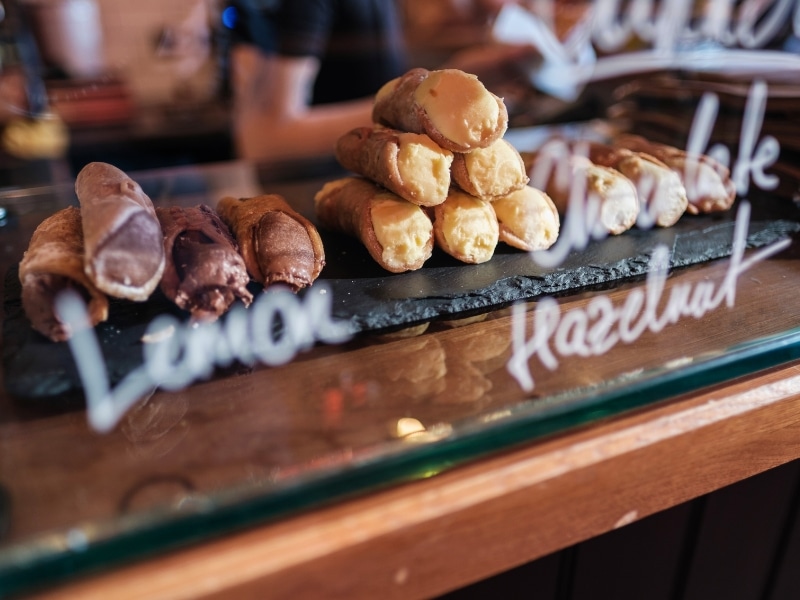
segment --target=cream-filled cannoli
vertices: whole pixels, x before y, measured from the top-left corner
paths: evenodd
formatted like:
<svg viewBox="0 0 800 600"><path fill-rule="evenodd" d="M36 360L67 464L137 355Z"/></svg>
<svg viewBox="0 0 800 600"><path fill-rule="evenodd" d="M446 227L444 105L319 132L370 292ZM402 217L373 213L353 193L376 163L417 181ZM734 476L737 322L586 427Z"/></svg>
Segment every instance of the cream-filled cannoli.
<svg viewBox="0 0 800 600"><path fill-rule="evenodd" d="M670 145L652 142L640 136L625 134L614 139L615 146L651 155L660 160L676 172L681 178L687 193L688 205L687 211L691 214L709 213L727 210L732 206L736 196L736 189L730 177L729 169L713 158L704 154L692 156L685 151Z"/></svg>
<svg viewBox="0 0 800 600"><path fill-rule="evenodd" d="M471 195L485 199L493 199L505 196L514 191L523 188L529 180L523 161L517 149L504 139L500 139L485 148L476 149L467 153L455 153L452 168L452 179L461 189Z"/></svg>
<svg viewBox="0 0 800 600"><path fill-rule="evenodd" d="M315 196L315 208L318 221L323 228L353 236L359 239L376 262L388 271L397 273L419 269L432 254L433 242L433 224L422 208L403 199L391 192L366 179L358 177L347 177L326 183Z"/></svg>
<svg viewBox="0 0 800 600"><path fill-rule="evenodd" d="M507 109L501 98L489 92L476 76L456 69L430 71L423 68L415 68L385 84L376 94L372 116L374 122L399 130L426 134L440 146L454 152L463 152L485 147L502 137L508 127L508 116Z"/></svg>
<svg viewBox="0 0 800 600"><path fill-rule="evenodd" d="M686 211L688 207L688 200L686 190L679 176L663 162L648 154L597 143L588 143L588 158L595 164L615 169L630 179L636 187L641 209L646 215L644 222L640 216L640 222L646 226L653 225L661 227L668 227L675 224Z"/></svg>
<svg viewBox="0 0 800 600"><path fill-rule="evenodd" d="M554 203L560 215L567 215L568 210L583 210L584 216L597 220L590 225L599 225L599 231L613 235L617 235L629 230L636 224L639 214L640 206L635 186L630 180L615 169L596 165L584 156L572 154L551 153L545 148L540 152L526 152L522 153L533 186L543 189Z"/></svg>
<svg viewBox="0 0 800 600"><path fill-rule="evenodd" d="M557 240L560 228L560 220L557 208L551 198L545 192L527 185L491 202L499 224L499 240L513 247L527 251L545 250L553 245Z"/></svg>
<svg viewBox="0 0 800 600"><path fill-rule="evenodd" d="M448 254L465 263L478 264L491 260L499 240L499 224L491 202L477 198L457 189L453 188L445 202L429 210L433 213L434 235L437 246Z"/></svg>
<svg viewBox="0 0 800 600"><path fill-rule="evenodd" d="M222 220L230 229L236 240L248 271L252 278L262 283L265 288L275 284L285 285L295 291L311 285L320 274L325 263L324 247L316 227L307 219L292 208L281 195L274 194L245 198L225 197L218 202L217 211Z"/></svg>
<svg viewBox="0 0 800 600"><path fill-rule="evenodd" d="M425 134L411 133L380 127L360 127L349 132L338 140L335 149L336 158L343 167L382 185L404 199L421 206L433 206L445 201L451 180L450 169L453 159L453 153L440 147Z"/></svg>
<svg viewBox="0 0 800 600"><path fill-rule="evenodd" d="M86 300L89 319L92 327L108 318L108 299L91 281L84 271L84 245L80 210L76 207L68 207L45 219L35 230L19 266L19 278L22 285L22 306L34 329L54 341L65 341L73 334L68 325L62 322L57 315L54 308L55 297L65 289L74 289Z"/></svg>
<svg viewBox="0 0 800 600"><path fill-rule="evenodd" d="M112 296L137 301L145 301L159 283L165 263L161 228L152 202L139 185L121 170L107 163L94 162L85 166L76 177L75 190L80 202L85 250L85 271L98 289Z"/></svg>
<svg viewBox="0 0 800 600"><path fill-rule="evenodd" d="M179 307L189 312L195 321L213 321L226 312L237 298L248 306L252 301L252 294L246 289L250 279L236 243L227 227L210 207L205 204L192 207L157 207L156 212L163 230L166 264L160 285L162 292Z"/></svg>

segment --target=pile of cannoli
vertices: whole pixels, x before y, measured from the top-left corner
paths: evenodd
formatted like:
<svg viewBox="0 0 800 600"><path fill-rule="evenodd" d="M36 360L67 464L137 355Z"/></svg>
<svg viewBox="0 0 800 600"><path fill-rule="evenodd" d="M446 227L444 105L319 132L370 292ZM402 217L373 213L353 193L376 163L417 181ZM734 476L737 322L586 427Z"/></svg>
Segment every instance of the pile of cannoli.
<svg viewBox="0 0 800 600"><path fill-rule="evenodd" d="M476 264L491 260L499 241L526 251L546 249L556 241L560 225L558 210L547 194L531 186L521 154L503 138L509 119L503 100L488 91L476 76L454 69L431 71L417 67L384 85L375 96L371 126L350 130L337 141L335 152L338 163L355 175L329 182L315 195L315 211L320 227L358 237L377 263L393 274L419 269L432 254L434 245L461 262Z"/></svg>
<svg viewBox="0 0 800 600"><path fill-rule="evenodd" d="M264 286L283 285L295 292L311 284L320 274L325 262L322 240L313 224L291 208L280 195L266 195L240 199L229 197L221 199L215 210L207 205L156 207L139 185L121 170L104 162L86 164L76 178L75 189L80 205L67 207L44 220L35 231L19 266L23 308L34 329L54 341L63 341L71 337L70 325L60 319L54 302L59 293L70 287L84 298L92 327L108 318L110 297L139 303L148 300L157 288L195 321L214 321L238 300L248 307L254 298L248 288L252 280Z"/></svg>
<svg viewBox="0 0 800 600"><path fill-rule="evenodd" d="M681 149L631 134L620 134L607 143L586 140L572 141L553 139L546 142L535 152L520 152L532 184L544 190L554 202L560 214L566 214L568 208L590 212L601 232L617 236L636 225L642 228L673 226L685 214L704 214L728 210L735 200L736 192L728 168L708 155L690 155ZM596 198L595 210L586 209L589 198Z"/></svg>

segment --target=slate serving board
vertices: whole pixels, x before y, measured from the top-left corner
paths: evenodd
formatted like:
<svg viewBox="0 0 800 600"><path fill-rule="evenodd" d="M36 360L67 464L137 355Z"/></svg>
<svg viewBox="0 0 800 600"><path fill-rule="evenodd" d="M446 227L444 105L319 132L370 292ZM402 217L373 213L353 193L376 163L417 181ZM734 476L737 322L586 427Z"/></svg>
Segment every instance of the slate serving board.
<svg viewBox="0 0 800 600"><path fill-rule="evenodd" d="M492 260L480 265L465 265L437 250L420 271L390 275L374 263L360 243L344 236L321 231L328 262L318 282L328 285L333 295L333 318L347 321L356 333L385 331L440 319L459 318L500 308L520 300L529 300L546 295L563 295L587 289L606 288L646 275L651 253L658 244L671 248L670 266L678 268L730 256L736 208L716 216L686 216L670 229L632 230L622 235L590 243L585 249L571 252L558 268L542 268L527 254L501 244ZM22 308L16 267L11 268L5 276L3 361L6 388L13 396L44 399L80 393L80 382L67 343L53 343L31 329ZM141 337L151 320L164 312L185 318L184 314L157 292L146 304L111 300L110 319L95 329L105 358L110 381L113 385L142 363ZM785 200L765 198L754 202L748 233L748 247L760 247L800 232L800 215L796 206Z"/></svg>

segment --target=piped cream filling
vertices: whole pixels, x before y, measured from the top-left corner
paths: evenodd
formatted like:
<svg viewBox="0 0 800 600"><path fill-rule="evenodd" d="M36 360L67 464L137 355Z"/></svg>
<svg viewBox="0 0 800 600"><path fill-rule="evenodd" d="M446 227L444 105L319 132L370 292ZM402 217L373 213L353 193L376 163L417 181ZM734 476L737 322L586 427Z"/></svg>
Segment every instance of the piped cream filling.
<svg viewBox="0 0 800 600"><path fill-rule="evenodd" d="M527 183L528 178L521 160L516 149L504 139L500 139L486 148L479 148L466 153L464 159L467 172L471 182L480 197L494 197L506 194L510 190L514 190Z"/></svg>
<svg viewBox="0 0 800 600"><path fill-rule="evenodd" d="M499 226L493 207L489 202L458 192L452 192L445 203L442 216L441 231L450 253L475 263L487 262L492 257L499 238Z"/></svg>
<svg viewBox="0 0 800 600"><path fill-rule="evenodd" d="M496 97L488 91L476 76L454 69L445 69L433 72L415 89L414 99L423 108L431 122L443 136L459 145L472 148L479 145L496 131L500 117L500 110Z"/></svg>
<svg viewBox="0 0 800 600"><path fill-rule="evenodd" d="M393 198L382 195L373 201L371 209L371 215L373 227L376 237L382 249L382 259L388 265L394 268L404 268L408 265L416 263L427 258L427 245L432 235L433 226L430 220L420 207L407 201Z"/></svg>
<svg viewBox="0 0 800 600"><path fill-rule="evenodd" d="M493 206L498 219L512 234L523 241L529 250L541 250L549 248L557 239L560 227L560 220L554 205L547 195L537 189L530 186L525 187L493 202Z"/></svg>
<svg viewBox="0 0 800 600"><path fill-rule="evenodd" d="M419 204L423 206L432 206L443 203L446 198L450 185L450 169L453 159L453 154L449 151L440 147L425 134L403 133L399 136L399 144L397 161L398 169L403 183L408 189L411 196Z"/></svg>

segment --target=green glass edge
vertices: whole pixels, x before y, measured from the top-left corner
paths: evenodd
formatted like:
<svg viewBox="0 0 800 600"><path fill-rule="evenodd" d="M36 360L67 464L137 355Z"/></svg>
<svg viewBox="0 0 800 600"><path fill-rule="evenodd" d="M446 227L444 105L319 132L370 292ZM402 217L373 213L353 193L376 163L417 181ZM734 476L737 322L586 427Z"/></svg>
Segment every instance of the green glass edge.
<svg viewBox="0 0 800 600"><path fill-rule="evenodd" d="M266 495L224 505L209 512L182 514L167 521L121 533L89 545L84 549L44 555L26 564L0 567L0 599L54 585L81 575L87 575L197 543L314 508L318 508L369 491L375 491L398 483L418 480L501 450L646 405L797 360L800 356L800 327L787 332L734 347L723 355L638 380L596 396L577 399L546 414L521 414L430 444L405 448L402 452L358 465L283 489L272 490Z"/></svg>

